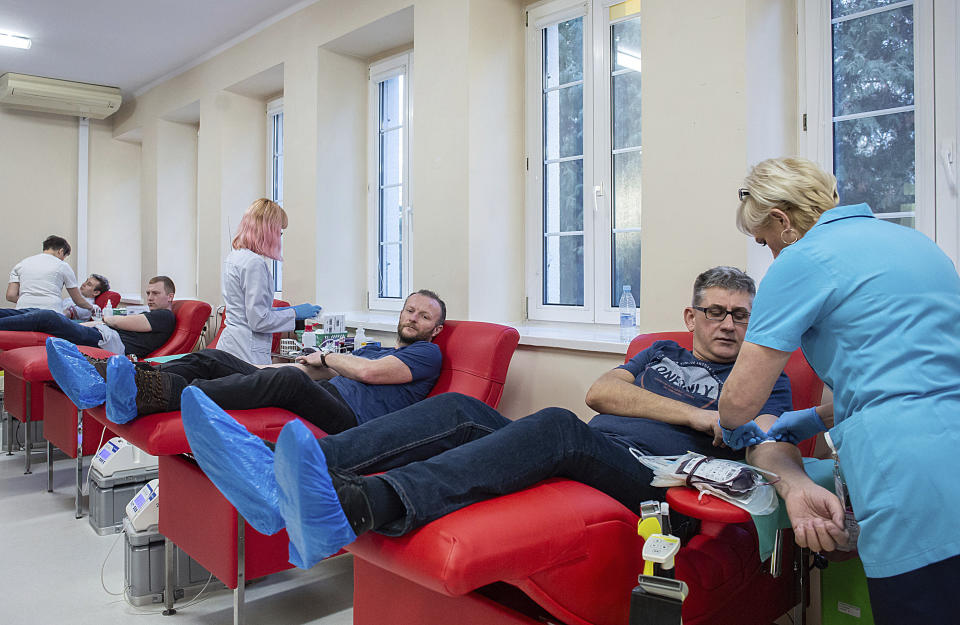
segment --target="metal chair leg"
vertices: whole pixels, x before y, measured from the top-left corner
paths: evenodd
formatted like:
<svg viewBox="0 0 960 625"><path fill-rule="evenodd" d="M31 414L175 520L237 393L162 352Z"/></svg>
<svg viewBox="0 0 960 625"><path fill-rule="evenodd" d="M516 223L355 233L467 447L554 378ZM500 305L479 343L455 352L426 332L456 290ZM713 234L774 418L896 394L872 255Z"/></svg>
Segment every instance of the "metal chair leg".
<svg viewBox="0 0 960 625"><path fill-rule="evenodd" d="M46 447L47 480L47 492L53 492L53 444L47 440Z"/></svg>
<svg viewBox="0 0 960 625"><path fill-rule="evenodd" d="M245 520L238 512L237 557L237 584L234 594L234 625L244 625L245 619L244 599L245 583Z"/></svg>
<svg viewBox="0 0 960 625"><path fill-rule="evenodd" d="M26 382L26 412L24 425L25 429L25 446L24 450L25 466L24 475L32 474L31 467L32 438L30 425L31 421L32 405L32 386L30 382Z"/></svg>
<svg viewBox="0 0 960 625"><path fill-rule="evenodd" d="M169 538L165 538L165 575L164 598L165 608L162 613L165 617L176 614L177 610L173 607L174 605L176 591L175 584L175 562L174 543Z"/></svg>
<svg viewBox="0 0 960 625"><path fill-rule="evenodd" d="M83 517L82 508L83 472L83 411L78 408L77 415L77 439L76 472L76 483L75 518L79 519Z"/></svg>

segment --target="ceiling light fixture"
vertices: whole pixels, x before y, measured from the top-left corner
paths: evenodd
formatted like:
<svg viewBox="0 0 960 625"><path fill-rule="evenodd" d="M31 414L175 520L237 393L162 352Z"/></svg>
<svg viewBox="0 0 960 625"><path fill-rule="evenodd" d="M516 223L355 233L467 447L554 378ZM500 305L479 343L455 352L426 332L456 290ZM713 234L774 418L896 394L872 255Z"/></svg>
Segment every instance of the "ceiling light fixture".
<svg viewBox="0 0 960 625"><path fill-rule="evenodd" d="M31 48L32 43L30 39L26 37L0 32L0 46L12 47L22 49L27 49Z"/></svg>

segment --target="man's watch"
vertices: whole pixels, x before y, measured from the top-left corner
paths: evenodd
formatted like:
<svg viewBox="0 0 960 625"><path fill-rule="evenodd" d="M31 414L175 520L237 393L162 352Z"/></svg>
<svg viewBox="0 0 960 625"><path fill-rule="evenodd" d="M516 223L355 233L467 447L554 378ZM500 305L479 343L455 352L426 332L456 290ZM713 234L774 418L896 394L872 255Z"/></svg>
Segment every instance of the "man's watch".
<svg viewBox="0 0 960 625"><path fill-rule="evenodd" d="M327 352L322 352L321 355L321 363L323 367L327 368L328 366L325 359L326 353Z"/></svg>

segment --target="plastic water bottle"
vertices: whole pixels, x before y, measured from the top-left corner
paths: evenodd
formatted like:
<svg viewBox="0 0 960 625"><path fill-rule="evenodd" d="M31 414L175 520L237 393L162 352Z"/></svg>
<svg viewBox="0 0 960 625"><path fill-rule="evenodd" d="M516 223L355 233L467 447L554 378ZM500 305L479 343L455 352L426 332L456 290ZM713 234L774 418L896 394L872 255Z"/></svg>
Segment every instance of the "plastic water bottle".
<svg viewBox="0 0 960 625"><path fill-rule="evenodd" d="M305 324L305 329L303 336L302 345L305 347L316 347L317 342L314 327L312 320L308 320Z"/></svg>
<svg viewBox="0 0 960 625"><path fill-rule="evenodd" d="M102 317L113 317L113 308L112 303L108 300L107 304L102 310Z"/></svg>
<svg viewBox="0 0 960 625"><path fill-rule="evenodd" d="M636 335L636 304L632 294L630 285L624 285L622 294L619 302L620 326L620 338L621 342L630 342Z"/></svg>
<svg viewBox="0 0 960 625"><path fill-rule="evenodd" d="M357 350L361 348L366 345L367 341L363 327L362 326L357 328L354 340L354 350Z"/></svg>

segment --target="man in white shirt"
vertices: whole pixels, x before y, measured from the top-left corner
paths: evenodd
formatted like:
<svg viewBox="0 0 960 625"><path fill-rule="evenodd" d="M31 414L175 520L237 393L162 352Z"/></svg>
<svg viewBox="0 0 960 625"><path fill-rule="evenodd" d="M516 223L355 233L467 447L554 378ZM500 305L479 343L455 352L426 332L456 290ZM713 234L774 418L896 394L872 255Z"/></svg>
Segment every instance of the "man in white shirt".
<svg viewBox="0 0 960 625"><path fill-rule="evenodd" d="M92 274L79 286L79 291L88 303L92 304L96 308L95 299L111 288L108 280L105 276L98 274ZM67 318L74 319L81 321L90 321L93 311L77 306L70 297L62 299L62 312Z"/></svg>
<svg viewBox="0 0 960 625"><path fill-rule="evenodd" d="M78 307L92 311L94 306L81 295L76 277L72 269L64 260L72 252L69 243L62 237L51 235L44 240L42 253L27 258L18 263L11 272L6 293L7 301L17 304L16 308L20 310L29 308L62 312L61 292L65 287L70 297Z"/></svg>

